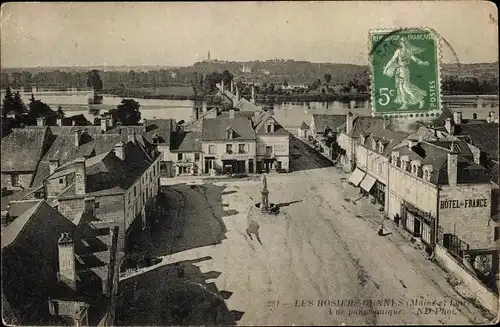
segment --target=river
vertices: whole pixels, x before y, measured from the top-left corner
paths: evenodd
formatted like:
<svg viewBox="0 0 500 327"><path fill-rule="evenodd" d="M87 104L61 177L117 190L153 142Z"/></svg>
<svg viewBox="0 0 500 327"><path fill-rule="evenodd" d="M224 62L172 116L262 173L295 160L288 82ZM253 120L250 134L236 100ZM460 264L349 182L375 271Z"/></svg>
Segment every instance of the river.
<svg viewBox="0 0 500 327"><path fill-rule="evenodd" d="M345 114L350 110L355 113L370 114L370 110L368 101L359 101L343 102L335 101L333 102L286 102L273 104L274 116L279 123L287 128L296 128L302 124L302 122L310 123L312 114ZM116 107L122 100L122 97L107 95L103 95L103 103L99 105L88 105L88 99L92 93L88 92L78 92L71 94L64 92L53 92L46 94L35 94L35 98L40 100L50 106L56 111L59 104L68 116L82 114L92 123L97 116L89 113L89 107L100 109L99 114ZM207 105L206 102L197 102L189 100L147 99L131 98L141 104L141 117L147 119L172 119L189 121L192 116L192 110L195 106L206 109ZM493 109L484 107L485 108L468 108L463 110L463 118L472 118L472 114L477 113L479 118L487 117L489 111L494 110L498 116L498 108ZM25 104L29 103L31 93L20 93ZM2 97L4 93L2 90Z"/></svg>

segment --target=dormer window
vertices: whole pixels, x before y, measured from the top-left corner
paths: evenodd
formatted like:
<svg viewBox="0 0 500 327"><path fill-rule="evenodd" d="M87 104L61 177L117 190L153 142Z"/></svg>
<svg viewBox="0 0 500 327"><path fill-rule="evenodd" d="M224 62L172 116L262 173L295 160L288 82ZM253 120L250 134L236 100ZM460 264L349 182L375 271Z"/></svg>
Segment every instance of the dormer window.
<svg viewBox="0 0 500 327"><path fill-rule="evenodd" d="M377 142L374 140L372 140L372 149L375 150L376 150L376 148Z"/></svg>
<svg viewBox="0 0 500 327"><path fill-rule="evenodd" d="M408 163L409 165L409 160L408 156L405 156L401 157L401 169L405 171L408 171L409 166Z"/></svg>
<svg viewBox="0 0 500 327"><path fill-rule="evenodd" d="M159 142L159 135L155 133L153 136L153 144L158 144Z"/></svg>
<svg viewBox="0 0 500 327"><path fill-rule="evenodd" d="M226 138L229 139L233 139L234 135L234 133L232 129L227 129L226 132Z"/></svg>
<svg viewBox="0 0 500 327"><path fill-rule="evenodd" d="M426 181L430 181L430 180L432 176L433 167L430 165L426 165L422 168L423 174L423 176L422 176Z"/></svg>
<svg viewBox="0 0 500 327"><path fill-rule="evenodd" d="M273 133L274 131L274 126L273 122L268 122L270 123L267 123L266 127L267 133Z"/></svg>
<svg viewBox="0 0 500 327"><path fill-rule="evenodd" d="M381 142L379 142L379 152L382 153L384 152L385 147L383 143Z"/></svg>

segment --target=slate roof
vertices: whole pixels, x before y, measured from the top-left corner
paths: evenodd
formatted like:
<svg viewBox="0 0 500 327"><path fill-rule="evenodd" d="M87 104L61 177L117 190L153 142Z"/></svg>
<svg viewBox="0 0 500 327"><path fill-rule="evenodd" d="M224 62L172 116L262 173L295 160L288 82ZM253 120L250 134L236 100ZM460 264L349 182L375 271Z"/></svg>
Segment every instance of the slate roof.
<svg viewBox="0 0 500 327"><path fill-rule="evenodd" d="M244 98L240 98L240 100L233 105L233 107L240 110L241 111L259 111L260 109L261 108L252 103L248 100Z"/></svg>
<svg viewBox="0 0 500 327"><path fill-rule="evenodd" d="M316 131L316 133L322 133L328 128L333 131L337 131L342 125L346 123L346 115L339 115L319 114L313 114L313 120Z"/></svg>
<svg viewBox="0 0 500 327"><path fill-rule="evenodd" d="M234 132L233 140L255 140L256 138L255 133L252 127L251 121L245 118L235 116L235 119L227 118L212 118L204 119L203 123L202 134L202 141L221 141L226 140L226 129L231 128Z"/></svg>
<svg viewBox="0 0 500 327"><path fill-rule="evenodd" d="M234 112L234 116L236 117L240 117L248 119L252 119L254 116L255 111L239 111L235 110ZM229 118L230 116L230 115L229 111L225 111L219 114L218 118Z"/></svg>
<svg viewBox="0 0 500 327"><path fill-rule="evenodd" d="M47 126L29 126L31 127L19 128L14 128L11 133L3 138L1 144L1 168L2 172L34 172L43 154L44 144L48 131Z"/></svg>
<svg viewBox="0 0 500 327"><path fill-rule="evenodd" d="M347 134L352 138L358 138L362 132L365 132L369 130L372 126L379 126L377 127L383 129L384 120L382 117L362 116L358 116L353 118L353 126L352 130ZM391 123L386 120L386 126L387 124Z"/></svg>
<svg viewBox="0 0 500 327"><path fill-rule="evenodd" d="M172 137L172 141L171 150L173 152L202 152L201 132L180 132L178 133L174 133Z"/></svg>
<svg viewBox="0 0 500 327"><path fill-rule="evenodd" d="M442 147L431 142L422 141L410 149L406 146L397 149L401 156L408 155L410 160L420 160L422 165L433 165L433 171L430 182L436 185L444 185L448 184L447 154L453 152L448 148ZM475 163L461 153L459 153L457 171L457 183L485 183L489 182L489 177L484 167Z"/></svg>
<svg viewBox="0 0 500 327"><path fill-rule="evenodd" d="M113 151L92 158L86 159L86 192L85 197L92 196L97 196L118 194L122 194L130 188L145 171L149 168L153 161L147 152L137 143L128 142L124 147L125 157L123 161L116 156ZM55 171L48 179L53 179L67 175L74 174L74 167L70 164ZM60 193L58 198L75 197L75 185L73 183Z"/></svg>
<svg viewBox="0 0 500 327"><path fill-rule="evenodd" d="M469 123L465 124L455 125L455 135L467 136L470 138L471 144L479 148L482 152L486 153L489 158L498 158L499 150L499 123L475 123Z"/></svg>
<svg viewBox="0 0 500 327"><path fill-rule="evenodd" d="M48 299L58 299L84 301L90 305L89 312L89 325L96 325L110 301L102 293L102 278L107 278L107 269L109 261L109 246L98 240L99 232L88 225L88 221L97 218L86 214L78 226L74 224L44 201L41 200L15 220L2 231L2 277L3 281L2 298L8 302L10 316L21 325L69 325L66 318L51 315L49 311ZM76 256L84 259L82 264L76 259L77 273L80 278L77 282L77 291L72 290L58 281L57 276L59 262L58 255L58 241L61 233L69 233L73 235ZM106 274L99 276L93 273L98 269Z"/></svg>
<svg viewBox="0 0 500 327"><path fill-rule="evenodd" d="M289 135L290 133L274 119L271 115L266 112L262 112L262 113L255 127L255 130L258 135ZM266 128L267 124L268 121L272 121L274 124L274 132L269 133Z"/></svg>
<svg viewBox="0 0 500 327"><path fill-rule="evenodd" d="M380 154L386 157L390 155L391 151L410 135L409 133L405 133L391 130L387 128L385 129L381 128L377 125L373 125L368 129L367 133L369 133L366 139L364 146L367 148L371 149L372 140L381 141L384 145L384 152Z"/></svg>
<svg viewBox="0 0 500 327"><path fill-rule="evenodd" d="M171 145L170 144L171 133L174 132L176 123L174 119L147 119L146 122L146 132L142 132L142 133L147 141L152 144L153 142L153 135L158 134L160 143L161 144Z"/></svg>
<svg viewBox="0 0 500 327"><path fill-rule="evenodd" d="M120 133L108 133L102 134L99 126L98 132L94 133L94 129L87 130L89 133L83 133L81 138L82 144L76 148L74 141L74 132L79 127L73 127L67 128L65 126L40 162L33 181L32 186L37 187L43 184L43 180L49 176L49 164L50 160L58 159L61 166L65 163L72 161L80 157L88 157L101 154L109 151L113 149L115 144L128 141L128 131L125 127ZM143 138L140 134L136 134L137 143L141 145L146 151L150 152Z"/></svg>

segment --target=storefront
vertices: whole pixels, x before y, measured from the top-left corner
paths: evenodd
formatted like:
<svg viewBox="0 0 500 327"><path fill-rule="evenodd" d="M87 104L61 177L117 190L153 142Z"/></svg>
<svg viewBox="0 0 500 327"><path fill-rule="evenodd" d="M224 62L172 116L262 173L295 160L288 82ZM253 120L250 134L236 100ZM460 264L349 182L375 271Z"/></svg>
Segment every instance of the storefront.
<svg viewBox="0 0 500 327"><path fill-rule="evenodd" d="M385 196L386 189L386 185L385 185L378 180L377 180L372 191L373 195L378 203L382 205L385 205L385 200L386 194Z"/></svg>
<svg viewBox="0 0 500 327"><path fill-rule="evenodd" d="M431 217L429 213L426 213L407 202L403 201L402 210L402 223L404 228L408 231L415 237L421 238L424 243L431 246L433 245L433 222Z"/></svg>

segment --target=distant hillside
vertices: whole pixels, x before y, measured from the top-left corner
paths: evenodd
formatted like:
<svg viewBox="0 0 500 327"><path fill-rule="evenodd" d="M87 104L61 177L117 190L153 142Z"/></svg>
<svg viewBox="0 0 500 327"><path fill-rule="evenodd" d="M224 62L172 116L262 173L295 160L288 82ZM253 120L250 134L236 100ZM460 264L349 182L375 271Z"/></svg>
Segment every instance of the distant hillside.
<svg viewBox="0 0 500 327"><path fill-rule="evenodd" d="M77 66L67 67L63 66L59 67L35 67L13 68L2 68L2 73L20 73L24 71L29 72L33 74L40 72L49 72L58 70L62 72L86 72L95 69L101 71L108 71L127 72L131 70L138 72L145 72L153 70L158 70L162 69L169 70L177 68L173 66L157 65L143 65L141 66Z"/></svg>

